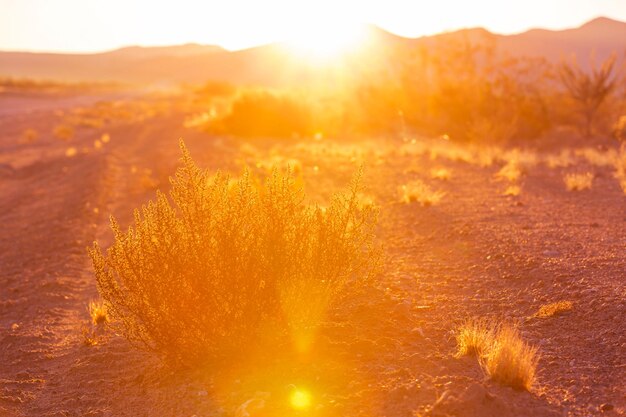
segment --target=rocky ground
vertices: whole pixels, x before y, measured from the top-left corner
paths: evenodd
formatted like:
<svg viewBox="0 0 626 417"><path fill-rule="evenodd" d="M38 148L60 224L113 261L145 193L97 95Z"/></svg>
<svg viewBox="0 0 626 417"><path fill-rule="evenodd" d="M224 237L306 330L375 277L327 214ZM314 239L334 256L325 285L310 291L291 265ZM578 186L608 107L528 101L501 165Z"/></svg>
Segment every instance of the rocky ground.
<svg viewBox="0 0 626 417"><path fill-rule="evenodd" d="M508 182L494 176L505 162L479 163L467 159L455 147L435 141L370 140L365 142L299 141L245 141L215 137L184 126L185 110L159 102L159 111L122 120L110 119L101 127L77 127L73 139L57 139L51 132L77 106L93 106L93 98L32 106L0 97L0 294L0 416L265 416L288 415L335 416L556 416L625 415L626 409L626 196L613 176L614 167L580 157L569 167L549 167L541 151L523 165L520 196L502 196ZM357 166L364 163L366 193L380 208L379 239L385 250L384 269L372 284L350 294L327 315L312 353L304 358L288 351L277 353L269 345L264 354L196 369L173 369L151 354L134 350L124 339L109 332L98 335L97 344L86 346L83 329L89 326L88 302L98 296L85 248L96 238L105 246L109 243L108 217L111 212L127 225L133 209L153 197L156 188L165 189L179 159L178 138L183 137L198 165L238 173L244 164L261 173L274 162L297 164L311 198L322 202L332 190L345 187ZM487 379L475 358L456 358L455 328L467 317L489 317L517 323L525 341L540 348L538 379L530 392L516 391ZM446 194L439 203L428 207L400 202L398 187L418 178ZM563 181L565 172L588 172L596 176L591 190L567 191ZM288 397L295 386L309 391L313 405L305 412L288 409ZM545 318L532 317L542 305L569 300L574 307L567 313ZM431 179L430 170L444 166L451 174L448 180ZM38 131L37 139L25 140L21 133L28 128Z"/></svg>

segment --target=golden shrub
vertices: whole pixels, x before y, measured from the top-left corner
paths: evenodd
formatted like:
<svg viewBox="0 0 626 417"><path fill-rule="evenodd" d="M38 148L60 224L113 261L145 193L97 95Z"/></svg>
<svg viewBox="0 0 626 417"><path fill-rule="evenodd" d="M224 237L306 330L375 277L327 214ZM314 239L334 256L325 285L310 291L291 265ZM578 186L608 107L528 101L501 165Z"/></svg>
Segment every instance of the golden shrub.
<svg viewBox="0 0 626 417"><path fill-rule="evenodd" d="M161 353L174 361L191 362L235 355L253 342L260 326L270 325L283 330L278 335L290 335L298 348L305 348L324 313L349 282L357 284L374 272L378 257L372 239L377 215L373 207L358 205L359 180L355 179L348 193L336 195L325 210L304 204L304 196L289 172L283 173L277 170L262 184L245 172L237 182L220 173L214 175L197 167L181 141L183 164L171 180L173 186L168 196L158 191L155 199L134 212L134 224L124 233L115 219L110 219L115 241L104 255L97 243L89 251L93 264L100 294L106 302L112 322L133 344Z"/></svg>

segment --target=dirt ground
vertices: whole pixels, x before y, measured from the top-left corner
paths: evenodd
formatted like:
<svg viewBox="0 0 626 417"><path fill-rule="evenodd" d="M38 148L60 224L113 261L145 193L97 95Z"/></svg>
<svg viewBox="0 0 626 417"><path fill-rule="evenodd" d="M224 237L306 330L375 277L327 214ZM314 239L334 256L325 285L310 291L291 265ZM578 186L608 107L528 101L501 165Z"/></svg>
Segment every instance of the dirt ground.
<svg viewBox="0 0 626 417"><path fill-rule="evenodd" d="M477 417L625 415L626 402L626 196L613 176L613 168L578 158L573 166L553 169L541 162L529 164L519 182L521 193L516 197L501 195L508 184L494 176L504 163L497 161L487 166L466 161L436 141L440 154L425 151L431 142L408 143L387 138L362 142L242 140L215 137L183 126L186 113L175 105L136 120L111 120L102 127L80 127L71 141L57 140L51 133L73 107L93 105L94 97L31 105L22 98L0 98L0 384L0 416L418 416L473 416ZM86 248L94 240L109 244L108 217L112 212L124 225L131 221L131 210L154 196L155 188L168 189L167 179L178 165L180 136L200 166L238 173L245 164L262 173L271 162L299 164L309 197L322 202L333 190L345 187L357 166L364 163L366 192L380 207L379 238L385 253L383 272L371 285L353 292L331 311L319 331L314 351L305 357L267 347L266 354L249 356L230 364L216 363L197 369L170 368L153 355L133 349L122 337L105 332L94 346L85 346L82 329L89 324L88 302L98 296ZM538 381L530 392L515 391L487 379L475 358L455 358L454 329L465 319L476 315L518 322L524 340L539 347ZM446 193L440 203L429 207L400 202L397 187L417 178ZM591 190L567 192L563 180L564 172L592 172L596 176ZM306 411L289 410L287 397L294 386L310 391L312 406ZM574 308L568 313L546 318L531 317L543 304L570 300ZM448 181L430 179L430 169L445 166L452 175ZM23 130L33 128L40 136L26 144L20 140ZM106 132L111 141L101 141Z"/></svg>

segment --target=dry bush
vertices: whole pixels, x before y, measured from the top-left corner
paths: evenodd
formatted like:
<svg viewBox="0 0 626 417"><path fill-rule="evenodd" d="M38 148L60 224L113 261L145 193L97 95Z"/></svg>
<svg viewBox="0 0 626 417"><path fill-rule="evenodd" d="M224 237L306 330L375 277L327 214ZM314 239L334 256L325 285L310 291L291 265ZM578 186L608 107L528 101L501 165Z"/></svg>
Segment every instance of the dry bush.
<svg viewBox="0 0 626 417"><path fill-rule="evenodd" d="M515 182L519 180L523 174L523 170L520 164L517 160L511 160L506 164L496 173L496 177L500 179L504 179L510 182Z"/></svg>
<svg viewBox="0 0 626 417"><path fill-rule="evenodd" d="M267 91L251 91L243 94L234 101L230 113L220 120L216 121L212 128L216 131L243 137L275 137L288 138L299 135L313 135L313 118L312 111L305 101L286 94L280 94Z"/></svg>
<svg viewBox="0 0 626 417"><path fill-rule="evenodd" d="M20 144L29 144L34 142L39 138L39 134L38 131L32 128L28 128L23 131L19 141Z"/></svg>
<svg viewBox="0 0 626 417"><path fill-rule="evenodd" d="M430 174L431 174L431 178L441 180L448 180L451 178L452 174L450 170L440 167L442 168L435 168L431 169Z"/></svg>
<svg viewBox="0 0 626 417"><path fill-rule="evenodd" d="M539 310L532 316L534 317L545 318L559 315L563 313L568 312L572 310L573 306L572 302L568 301L562 301L548 304L541 306Z"/></svg>
<svg viewBox="0 0 626 417"><path fill-rule="evenodd" d="M115 219L110 219L115 241L104 255L97 243L89 251L93 264L100 294L105 301L114 326L135 345L161 353L171 360L189 363L234 356L253 345L260 326L275 326L282 330L277 336L287 334L297 347L304 348L310 342L316 326L337 297L345 293L345 284L358 284L374 272L379 257L372 241L377 212L371 207L358 208L359 180L355 180L347 194L336 194L325 211L305 204L303 193L295 184L291 174L276 170L263 184L246 172L237 182L220 173L214 175L197 167L182 143L183 163L171 180L172 188L168 196L158 191L156 199L135 212L133 225L124 233Z"/></svg>
<svg viewBox="0 0 626 417"><path fill-rule="evenodd" d="M534 382L539 357L537 348L527 344L522 340L518 329L507 324L503 324L496 330L494 340L487 352L481 359L481 364L489 376L495 381L513 388L530 390Z"/></svg>
<svg viewBox="0 0 626 417"><path fill-rule="evenodd" d="M64 141L69 141L73 139L75 133L74 128L68 125L62 124L57 126L56 126L53 131L53 135L57 138Z"/></svg>
<svg viewBox="0 0 626 417"><path fill-rule="evenodd" d="M615 165L616 170L614 176L618 181L623 192L626 194L626 148L621 150L616 160Z"/></svg>
<svg viewBox="0 0 626 417"><path fill-rule="evenodd" d="M617 87L617 78L613 73L617 57L613 55L608 58L599 66L595 65L595 62L591 62L591 71L586 71L579 66L575 60L570 63L563 61L558 68L558 75L562 84L571 98L577 103L579 111L583 118L583 123L581 127L581 133L586 137L592 137L594 125L601 107Z"/></svg>
<svg viewBox="0 0 626 417"><path fill-rule="evenodd" d="M419 180L415 180L403 185L399 188L400 200L407 204L416 202L423 206L429 206L438 204L445 195L445 193L441 191L434 191L425 183Z"/></svg>
<svg viewBox="0 0 626 417"><path fill-rule="evenodd" d="M594 176L592 173L586 172L588 173L570 173L565 175L564 180L566 187L568 191L581 191L587 189L591 189L593 184Z"/></svg>
<svg viewBox="0 0 626 417"><path fill-rule="evenodd" d="M521 192L521 187L518 185L509 185L505 190L503 194L505 196L519 196Z"/></svg>

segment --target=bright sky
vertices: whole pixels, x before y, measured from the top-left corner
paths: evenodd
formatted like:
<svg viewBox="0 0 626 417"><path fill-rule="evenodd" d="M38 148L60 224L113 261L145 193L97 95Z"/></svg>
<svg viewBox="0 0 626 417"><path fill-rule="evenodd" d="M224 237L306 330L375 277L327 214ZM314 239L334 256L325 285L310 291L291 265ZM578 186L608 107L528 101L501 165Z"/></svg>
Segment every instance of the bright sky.
<svg viewBox="0 0 626 417"><path fill-rule="evenodd" d="M535 27L558 29L577 26L595 17L604 16L626 21L626 0L386 0L382 1L352 0L266 0L174 0L0 0L0 50L64 51L101 51L129 45L170 45L190 42L221 45L229 49L238 49L276 41L289 41L294 38L313 37L318 33L327 37L340 26L372 23L399 35L413 37L466 27L482 26L496 33L516 33Z"/></svg>

